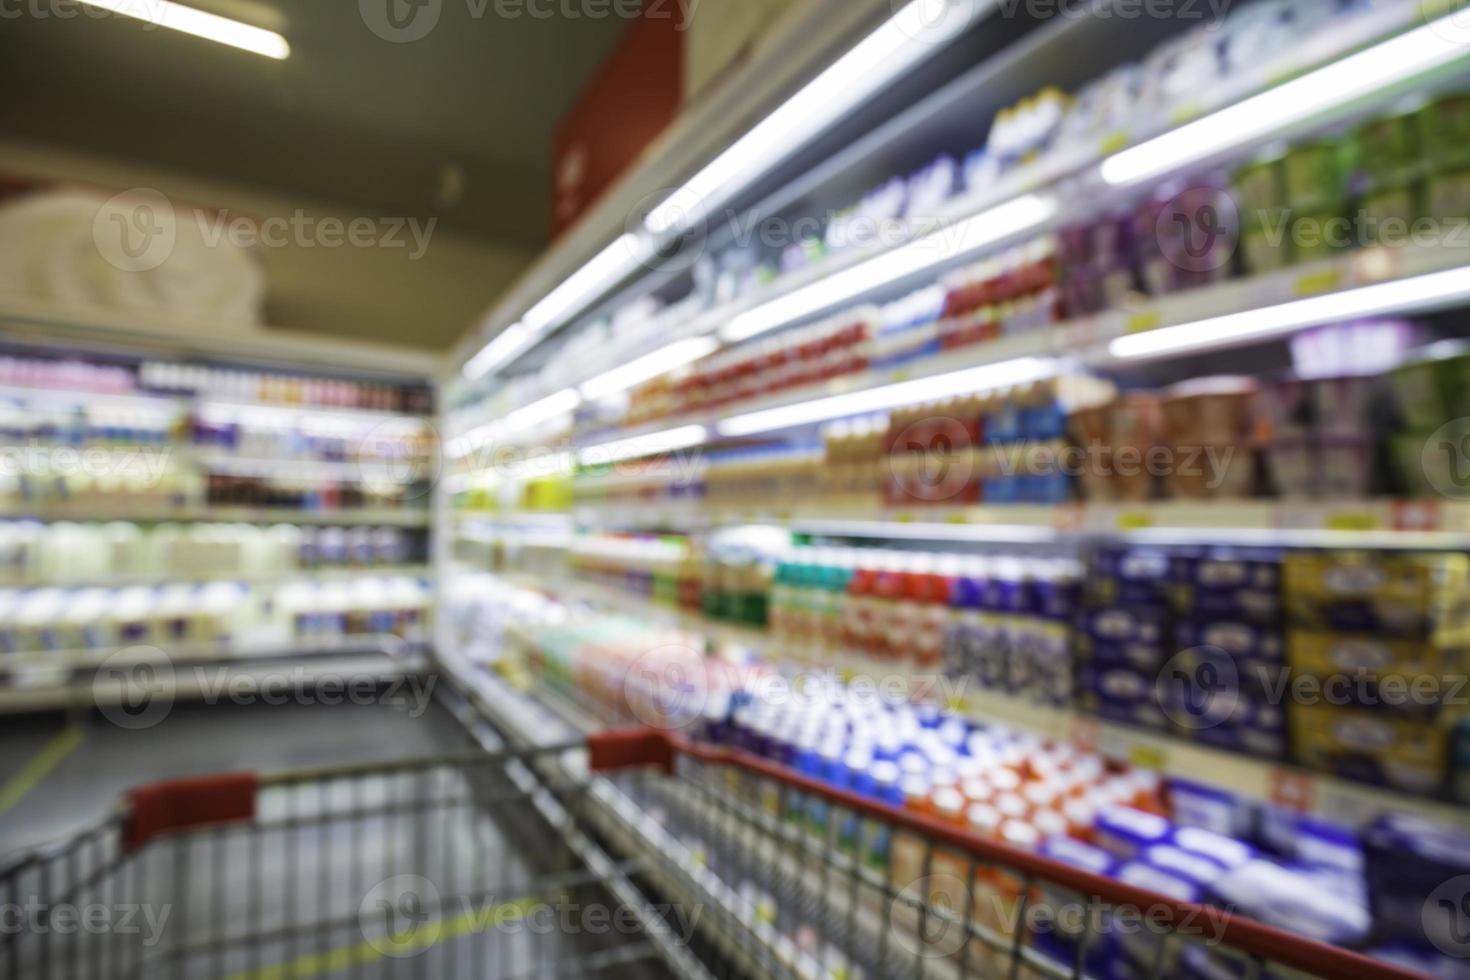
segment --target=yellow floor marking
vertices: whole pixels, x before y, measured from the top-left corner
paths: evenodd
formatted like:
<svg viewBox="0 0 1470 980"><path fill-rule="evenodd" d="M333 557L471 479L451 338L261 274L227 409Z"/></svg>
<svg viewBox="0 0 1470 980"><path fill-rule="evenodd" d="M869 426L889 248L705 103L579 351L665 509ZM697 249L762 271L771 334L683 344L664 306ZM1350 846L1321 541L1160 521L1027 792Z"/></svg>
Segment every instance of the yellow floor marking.
<svg viewBox="0 0 1470 980"><path fill-rule="evenodd" d="M0 788L0 813L6 812L21 800L71 753L81 744L84 738L84 728L79 725L72 725L60 732L44 745L25 765L22 769Z"/></svg>
<svg viewBox="0 0 1470 980"><path fill-rule="evenodd" d="M372 940L300 957L290 962L255 971L233 975L227 980L300 980L332 973L357 964L372 962L390 956L385 946L390 947L395 958L415 955L441 942L485 929L501 926L524 917L530 909L543 900L536 898L525 898L488 908L474 909L456 918L418 926L409 938L399 941Z"/></svg>

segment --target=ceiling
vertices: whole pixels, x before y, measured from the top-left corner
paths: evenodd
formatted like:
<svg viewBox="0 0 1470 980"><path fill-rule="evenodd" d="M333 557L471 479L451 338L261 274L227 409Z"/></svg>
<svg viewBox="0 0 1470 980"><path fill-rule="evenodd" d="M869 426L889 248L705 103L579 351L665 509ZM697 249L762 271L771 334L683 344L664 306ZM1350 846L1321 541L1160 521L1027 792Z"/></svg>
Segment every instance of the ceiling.
<svg viewBox="0 0 1470 980"><path fill-rule="evenodd" d="M438 215L442 227L533 249L546 240L550 140L556 123L616 40L626 22L615 17L532 16L531 12L561 10L566 4L509 0L190 0L190 5L278 31L293 47L283 63L86 7L73 0L29 0L0 12L0 82L12 96L0 101L0 126L7 136L159 164L217 179L389 215ZM416 41L384 40L387 4L433 28Z"/></svg>

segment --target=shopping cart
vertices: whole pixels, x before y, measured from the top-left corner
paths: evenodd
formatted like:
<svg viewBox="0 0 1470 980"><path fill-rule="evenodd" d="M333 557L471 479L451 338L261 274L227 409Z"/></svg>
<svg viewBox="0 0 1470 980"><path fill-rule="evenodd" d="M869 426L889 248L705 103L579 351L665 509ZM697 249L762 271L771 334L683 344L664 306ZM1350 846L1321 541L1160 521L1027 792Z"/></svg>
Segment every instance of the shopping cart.
<svg viewBox="0 0 1470 980"><path fill-rule="evenodd" d="M275 775L238 774L157 784L132 791L115 814L69 841L24 855L0 873L7 918L0 941L0 977L77 978L534 977L738 976L850 980L879 977L1080 977L1133 963L1138 977L1298 975L1408 980L1413 974L1217 909L1181 902L986 840L931 817L896 809L825 784L758 756L644 729L595 735L585 742L529 750Z"/></svg>

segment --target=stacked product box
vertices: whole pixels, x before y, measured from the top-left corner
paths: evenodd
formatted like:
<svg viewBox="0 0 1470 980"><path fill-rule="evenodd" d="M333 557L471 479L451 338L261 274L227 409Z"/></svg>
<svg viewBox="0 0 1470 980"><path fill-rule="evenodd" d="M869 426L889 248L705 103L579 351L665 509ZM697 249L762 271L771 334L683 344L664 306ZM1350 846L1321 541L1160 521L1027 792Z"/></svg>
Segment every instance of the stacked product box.
<svg viewBox="0 0 1470 980"><path fill-rule="evenodd" d="M1003 558L966 563L952 579L949 595L950 620L944 636L944 674L954 681L1053 707L1070 705L1074 683L1070 655L1081 566L1071 560Z"/></svg>
<svg viewBox="0 0 1470 980"><path fill-rule="evenodd" d="M1470 642L1470 556L1337 552L1292 554L1285 563L1284 592L1289 633L1288 660L1292 674L1291 728L1296 760L1308 767L1409 792L1438 796L1449 791L1456 726L1464 724L1466 649Z"/></svg>
<svg viewBox="0 0 1470 980"><path fill-rule="evenodd" d="M1282 554L1271 551L1214 549L1179 552L1172 556L1169 597L1176 616L1173 626L1173 652L1160 683L1162 707L1179 734L1220 748L1272 758L1282 758L1288 749L1284 701L1285 645L1280 595Z"/></svg>
<svg viewBox="0 0 1470 980"><path fill-rule="evenodd" d="M1159 678L1170 658L1172 618L1168 597L1170 562L1168 552L1156 549L1102 546L1091 556L1082 599L1077 635L1077 674L1076 701L1079 707L1106 720L1161 730L1169 728L1169 719L1161 704Z"/></svg>

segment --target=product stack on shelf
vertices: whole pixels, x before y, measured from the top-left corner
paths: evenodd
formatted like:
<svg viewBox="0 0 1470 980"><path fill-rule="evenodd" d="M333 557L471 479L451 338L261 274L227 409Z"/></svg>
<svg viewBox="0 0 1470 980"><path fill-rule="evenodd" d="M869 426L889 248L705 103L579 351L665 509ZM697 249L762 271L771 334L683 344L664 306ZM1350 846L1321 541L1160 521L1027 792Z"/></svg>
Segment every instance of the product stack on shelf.
<svg viewBox="0 0 1470 980"><path fill-rule="evenodd" d="M0 358L0 418L9 452L0 481L0 648L6 671L1 687L24 695L28 705L49 691L64 699L105 658L121 649L152 648L171 658L224 660L239 656L426 643L430 619L428 504L436 445L430 421L432 389L427 381L385 382L240 367L25 352Z"/></svg>

